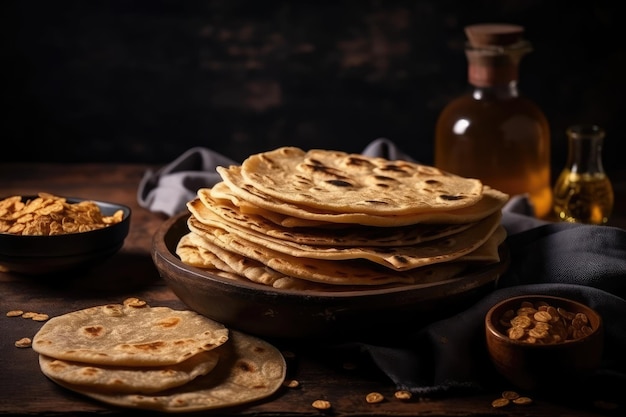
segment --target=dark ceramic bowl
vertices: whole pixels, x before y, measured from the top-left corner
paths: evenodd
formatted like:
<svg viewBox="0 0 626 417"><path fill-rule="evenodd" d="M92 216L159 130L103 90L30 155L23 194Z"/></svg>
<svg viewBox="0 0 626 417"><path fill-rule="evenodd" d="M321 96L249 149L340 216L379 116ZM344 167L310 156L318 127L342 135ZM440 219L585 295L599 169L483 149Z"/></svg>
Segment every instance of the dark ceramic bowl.
<svg viewBox="0 0 626 417"><path fill-rule="evenodd" d="M123 220L119 223L113 224L104 228L91 231L45 236L19 235L0 233L0 265L11 271L24 274L37 275L50 274L73 269L87 268L111 256L121 248L129 231L131 214L131 209L126 206L112 203L79 198L66 198L68 203L76 203L87 200L96 202L103 215L112 215L118 210L123 210ZM36 198L36 196L24 196L23 200Z"/></svg>
<svg viewBox="0 0 626 417"><path fill-rule="evenodd" d="M570 299L544 295L526 295L507 299L496 304L488 312L485 317L486 344L490 358L498 372L510 382L522 389L552 392L574 392L577 387L585 386L584 380L600 365L603 348L603 325L601 316L594 310L583 304ZM534 333L528 330L537 324L526 328L524 335L518 338L521 334L521 330L513 330L510 337L507 323L513 311L516 315L524 302L531 302L535 307L544 303L573 314L582 313L587 317L587 322L573 321L571 315L551 314L554 318L547 321L549 325L548 334L544 332L546 325L540 325ZM563 333L559 323L563 323L570 333ZM531 323L538 322L531 313ZM521 319L519 324L523 325L529 320ZM543 320L547 319L546 315L537 317Z"/></svg>
<svg viewBox="0 0 626 417"><path fill-rule="evenodd" d="M187 227L188 214L183 213L164 222L154 236L152 252L153 260L161 276L178 297L190 308L229 327L260 336L289 339L321 337L334 340L358 337L362 340L371 339L391 339L403 336L409 330L461 309L493 289L494 283L508 265L508 253L502 248L502 262L478 269L456 280L421 288L416 285L402 287L344 292L336 292L280 290L252 282L235 281L217 276L205 270L184 264L175 253L176 245L182 236L190 231Z"/></svg>

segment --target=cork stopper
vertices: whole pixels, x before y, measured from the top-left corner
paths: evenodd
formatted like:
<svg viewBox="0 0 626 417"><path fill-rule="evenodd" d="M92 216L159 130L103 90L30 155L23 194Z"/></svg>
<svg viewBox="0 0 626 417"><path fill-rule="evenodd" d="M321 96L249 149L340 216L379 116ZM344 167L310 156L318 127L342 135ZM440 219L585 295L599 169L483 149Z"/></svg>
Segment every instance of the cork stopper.
<svg viewBox="0 0 626 417"><path fill-rule="evenodd" d="M518 65L522 57L532 49L530 43L523 39L524 27L512 24L494 23L486 23L467 26L465 32L468 39L466 54L469 60L468 73L469 82L475 86L484 87L496 85L505 85L518 79Z"/></svg>
<svg viewBox="0 0 626 417"><path fill-rule="evenodd" d="M467 26L465 32L471 46L477 48L493 46L506 47L523 41L524 27L518 25L494 23L489 23L485 24L478 24Z"/></svg>

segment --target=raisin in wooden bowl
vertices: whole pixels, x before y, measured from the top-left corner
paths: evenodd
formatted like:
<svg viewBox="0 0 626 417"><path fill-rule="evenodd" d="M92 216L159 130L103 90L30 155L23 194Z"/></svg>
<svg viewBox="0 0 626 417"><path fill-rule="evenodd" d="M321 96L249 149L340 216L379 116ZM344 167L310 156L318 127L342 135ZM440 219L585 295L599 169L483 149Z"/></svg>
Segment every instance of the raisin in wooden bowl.
<svg viewBox="0 0 626 417"><path fill-rule="evenodd" d="M485 331L488 354L497 371L510 382L519 388L527 390L566 393L574 391L580 386L584 385L585 381L600 364L603 348L603 325L601 316L592 308L571 299L544 295L525 295L506 299L494 305L485 316Z"/></svg>

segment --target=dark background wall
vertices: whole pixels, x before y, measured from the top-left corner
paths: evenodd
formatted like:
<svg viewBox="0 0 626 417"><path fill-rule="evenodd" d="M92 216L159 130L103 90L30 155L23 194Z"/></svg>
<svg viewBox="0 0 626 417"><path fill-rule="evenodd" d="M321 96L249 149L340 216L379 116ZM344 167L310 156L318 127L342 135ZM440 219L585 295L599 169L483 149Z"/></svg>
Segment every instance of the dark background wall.
<svg viewBox="0 0 626 417"><path fill-rule="evenodd" d="M626 60L623 39L623 18L614 1L483 0L291 1L272 0L134 1L16 1L2 1L4 90L1 94L4 108L0 133L3 144L0 161L103 161L167 163L192 146L206 146L239 161L253 153L285 145L328 148L357 152L377 137L388 137L422 162L432 163L433 131L438 113L451 98L467 90L464 25L492 21L522 24L535 50L522 61L520 89L544 109L552 127L554 164L560 168L566 153L564 130L570 123L595 122L606 128L605 163L607 171L620 164L619 142L626 139L620 120L625 88Z"/></svg>

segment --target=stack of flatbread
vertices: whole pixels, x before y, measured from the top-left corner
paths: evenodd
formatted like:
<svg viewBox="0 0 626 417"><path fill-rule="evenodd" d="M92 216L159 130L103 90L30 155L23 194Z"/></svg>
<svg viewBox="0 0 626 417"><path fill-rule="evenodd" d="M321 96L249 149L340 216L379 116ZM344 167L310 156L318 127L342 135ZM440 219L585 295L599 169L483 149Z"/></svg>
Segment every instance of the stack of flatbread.
<svg viewBox="0 0 626 417"><path fill-rule="evenodd" d="M259 283L281 289L336 291L375 288L403 285L431 285L459 277L470 267L499 261L499 247L507 235L500 223L502 207L508 199L508 195L482 184L479 180L457 176L427 165L327 150L304 151L293 146L249 156L242 164L216 168L222 180L212 187L199 189L196 198L186 204L191 214L188 220L189 232L179 240L176 252L183 262L229 279Z"/></svg>
<svg viewBox="0 0 626 417"><path fill-rule="evenodd" d="M63 387L100 401L118 406L170 412L182 412L206 410L234 406L268 397L281 387L286 374L286 364L283 356L274 346L258 338L226 328L221 324L189 310L174 310L167 307L152 307L136 299L128 299L122 304L109 304L71 312L52 318L42 326L33 339L32 347L39 355L40 368L47 377Z"/></svg>

